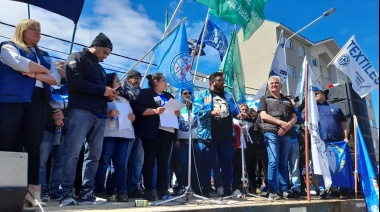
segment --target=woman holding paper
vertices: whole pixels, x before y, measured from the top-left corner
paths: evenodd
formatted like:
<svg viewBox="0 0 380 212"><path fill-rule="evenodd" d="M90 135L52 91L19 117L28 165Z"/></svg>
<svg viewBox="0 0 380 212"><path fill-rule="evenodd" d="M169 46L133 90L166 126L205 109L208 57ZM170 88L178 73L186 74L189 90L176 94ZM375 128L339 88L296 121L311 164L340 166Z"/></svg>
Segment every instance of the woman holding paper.
<svg viewBox="0 0 380 212"><path fill-rule="evenodd" d="M111 164L111 158L113 163L114 171L113 177L116 190L116 200L119 202L128 202L128 196L126 188L126 177L127 173L126 164L128 161L127 155L129 144L129 142L135 139L134 129L131 122L135 121L135 117L128 100L120 96L118 96L114 101L108 103L108 118L106 121L105 133L103 143L103 147L101 156L99 160L99 164L95 179L95 194L100 197L105 197L105 190L104 186L107 169ZM107 79L107 86L115 89L121 86L119 78L116 73L110 73L106 75ZM112 121L116 121L116 127L112 129ZM110 173L108 176L111 177Z"/></svg>
<svg viewBox="0 0 380 212"><path fill-rule="evenodd" d="M133 108L137 117L135 124L136 132L136 136L141 138L144 151L144 161L143 168L144 184L145 188L144 199L151 201L157 200L157 196L155 196L152 188L153 172L155 161L157 159L158 170L157 171L157 186L160 199L167 199L171 198L168 194L168 161L172 145L177 136L177 131L174 127L161 126L160 116L165 110L164 105L172 98L174 99L173 95L165 91L167 86L165 78L162 73L156 73L147 76L149 88L141 90L137 98ZM180 115L180 110L173 111L177 117Z"/></svg>

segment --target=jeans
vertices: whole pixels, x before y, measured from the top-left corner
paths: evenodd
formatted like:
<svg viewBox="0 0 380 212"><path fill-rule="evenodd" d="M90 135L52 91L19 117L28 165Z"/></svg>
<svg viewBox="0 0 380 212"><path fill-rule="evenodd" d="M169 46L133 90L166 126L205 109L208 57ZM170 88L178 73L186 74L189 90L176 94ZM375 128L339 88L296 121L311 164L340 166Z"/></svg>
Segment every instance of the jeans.
<svg viewBox="0 0 380 212"><path fill-rule="evenodd" d="M103 147L101 155L99 162L99 166L96 174L95 181L95 189L97 193L105 193L105 186L104 188L106 173L107 173L107 169L111 164L111 158L112 162L114 168L113 181L117 193L126 192L126 187L127 171L126 164L128 160L127 156L129 143L133 139L114 137L104 137L103 143ZM107 176L111 178L111 175Z"/></svg>
<svg viewBox="0 0 380 212"><path fill-rule="evenodd" d="M128 166L127 171L127 189L129 193L131 193L138 189L138 184L141 183L141 177L142 169L144 161L144 150L142 146L142 142L140 138L137 138L130 142L130 144L131 148L128 148L128 153L127 158L129 158L129 161L126 165Z"/></svg>
<svg viewBox="0 0 380 212"><path fill-rule="evenodd" d="M55 133L47 131L44 131L44 136L42 142L40 146L40 157L39 180L39 184L41 184L42 190L46 192L49 187L50 194L56 194L60 191L59 186L61 185L62 169L64 164L65 150L65 137L63 134L61 137L61 141L60 145L54 145ZM48 185L46 177L46 164L50 155L51 154L52 163L50 172L50 176L49 185Z"/></svg>
<svg viewBox="0 0 380 212"><path fill-rule="evenodd" d="M223 188L225 193L232 192L232 183L233 167L232 163L234 152L234 144L232 140L217 140L213 139L211 143L204 143L206 147L202 149L201 155L202 167L202 177L203 187L204 191L210 193L211 191L210 178L211 180L211 168L212 164L215 160L216 154L217 153L221 169L221 177L223 184ZM214 170L215 172L220 170Z"/></svg>
<svg viewBox="0 0 380 212"><path fill-rule="evenodd" d="M65 156L67 157L63 170L62 177L62 190L63 194L72 193L77 164L83 143L85 142L85 151L82 172L82 180L81 195L85 195L92 192L95 188L94 183L95 176L98 168L99 160L102 150L105 125L105 120L98 117L90 111L79 109L72 109L69 113L69 120L67 132L66 152Z"/></svg>
<svg viewBox="0 0 380 212"><path fill-rule="evenodd" d="M279 193L280 191L284 191L288 190L289 173L288 172L288 157L291 145L291 136L278 136L277 134L270 132L264 132L264 138L267 150L268 156L268 191L273 193Z"/></svg>
<svg viewBox="0 0 380 212"><path fill-rule="evenodd" d="M200 163L201 163L200 158L201 160L201 152L197 140L193 140L193 147L191 150L192 153L191 158L191 186L193 189L193 191L200 191L200 182L199 184L200 178L200 174L199 176L201 166ZM183 141L185 140L180 140L181 147L179 151L179 154L181 166L181 174L182 184L179 185L188 186L188 178L189 148L189 144Z"/></svg>
<svg viewBox="0 0 380 212"><path fill-rule="evenodd" d="M301 191L300 187L301 187L300 175L299 166L299 144L297 139L296 138L294 142L292 138L291 146L288 158L289 160L289 168L291 179L291 190L294 191L300 192Z"/></svg>

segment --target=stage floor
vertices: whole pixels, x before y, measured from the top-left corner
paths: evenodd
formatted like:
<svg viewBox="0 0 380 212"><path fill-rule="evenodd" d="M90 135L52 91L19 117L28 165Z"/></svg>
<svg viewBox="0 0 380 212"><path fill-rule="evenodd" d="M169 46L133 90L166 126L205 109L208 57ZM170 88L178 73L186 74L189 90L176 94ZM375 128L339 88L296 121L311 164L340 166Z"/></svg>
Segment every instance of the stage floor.
<svg viewBox="0 0 380 212"><path fill-rule="evenodd" d="M283 199L272 202L258 198L249 196L245 198L232 198L222 201L222 205L217 204L194 197L190 196L187 201L183 199L176 201L168 202L158 206L135 207L135 199L130 199L128 203L110 202L101 205L73 206L66 206L60 207L58 201L51 201L47 203L48 207L44 207L44 211L83 211L98 212L107 210L108 211L160 211L215 211L219 212L242 211L265 211L288 212L322 212L329 211L336 212L367 211L364 199L351 199L341 200L338 198L332 198L325 200L321 200L317 197L312 196L311 202L306 201L306 197L302 197L298 200L289 200ZM29 211L42 211L38 208L34 207L25 209ZM220 200L220 197L216 195L212 195L212 200ZM154 201L153 203L158 203L161 201Z"/></svg>

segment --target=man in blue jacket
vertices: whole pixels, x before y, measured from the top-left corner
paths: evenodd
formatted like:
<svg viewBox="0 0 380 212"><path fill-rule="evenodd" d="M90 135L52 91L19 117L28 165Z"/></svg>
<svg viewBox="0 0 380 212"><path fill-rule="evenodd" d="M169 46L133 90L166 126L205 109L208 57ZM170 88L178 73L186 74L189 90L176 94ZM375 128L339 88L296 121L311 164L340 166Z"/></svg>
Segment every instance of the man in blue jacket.
<svg viewBox="0 0 380 212"><path fill-rule="evenodd" d="M60 206L82 204L82 205L99 204L104 204L107 200L98 198L94 195L94 178L98 168L99 159L102 151L106 115L107 111L107 101L112 101L116 96L116 91L106 86L106 72L100 64L112 51L112 44L109 38L101 32L94 40L89 49L85 48L80 52L76 52L70 55L66 61L66 71L69 94L69 104L68 108L69 112L68 116L69 120L66 145L67 149L66 155L67 159L62 172L62 190L63 196L60 202ZM83 165L82 187L77 202L73 197L73 185L75 177L77 163L82 146L85 141L85 155Z"/></svg>
<svg viewBox="0 0 380 212"><path fill-rule="evenodd" d="M215 72L210 75L209 80L210 88L202 91L195 97L193 110L194 115L198 117L198 135L199 141L203 143L204 147L202 149L201 157L202 165L201 169L202 171L203 195L210 198L211 184L210 186L211 172L211 164L214 160L217 152L219 158L221 170L221 176L223 183L224 197L232 195L232 182L233 168L232 161L234 153L234 141L233 118L239 114L237 106L235 105L231 95L224 91L224 83L225 81L223 73L219 72Z"/></svg>

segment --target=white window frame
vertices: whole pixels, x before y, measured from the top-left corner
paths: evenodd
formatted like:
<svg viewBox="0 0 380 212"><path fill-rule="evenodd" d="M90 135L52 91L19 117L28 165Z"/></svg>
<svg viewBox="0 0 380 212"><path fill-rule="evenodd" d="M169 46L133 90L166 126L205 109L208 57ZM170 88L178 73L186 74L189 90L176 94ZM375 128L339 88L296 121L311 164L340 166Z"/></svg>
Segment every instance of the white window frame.
<svg viewBox="0 0 380 212"><path fill-rule="evenodd" d="M286 48L291 49L292 51L293 47L293 43L291 39L287 41L289 42L286 43ZM286 37L284 37L284 41L285 41L289 38Z"/></svg>
<svg viewBox="0 0 380 212"><path fill-rule="evenodd" d="M302 58L304 58L305 54L305 49L302 45L298 45L299 49L298 47L299 52L299 56Z"/></svg>
<svg viewBox="0 0 380 212"><path fill-rule="evenodd" d="M288 65L287 64L287 68L288 76L292 76L292 77L296 78L296 70L294 66Z"/></svg>
<svg viewBox="0 0 380 212"><path fill-rule="evenodd" d="M331 74L329 69L327 69L323 72L322 76L325 78L330 80L331 78ZM322 66L321 66L320 67L321 72L326 68Z"/></svg>
<svg viewBox="0 0 380 212"><path fill-rule="evenodd" d="M372 107L372 101L369 99L365 98L367 108L368 107Z"/></svg>
<svg viewBox="0 0 380 212"><path fill-rule="evenodd" d="M311 57L311 61L313 66L316 67L318 67L318 62L317 58L313 57Z"/></svg>

